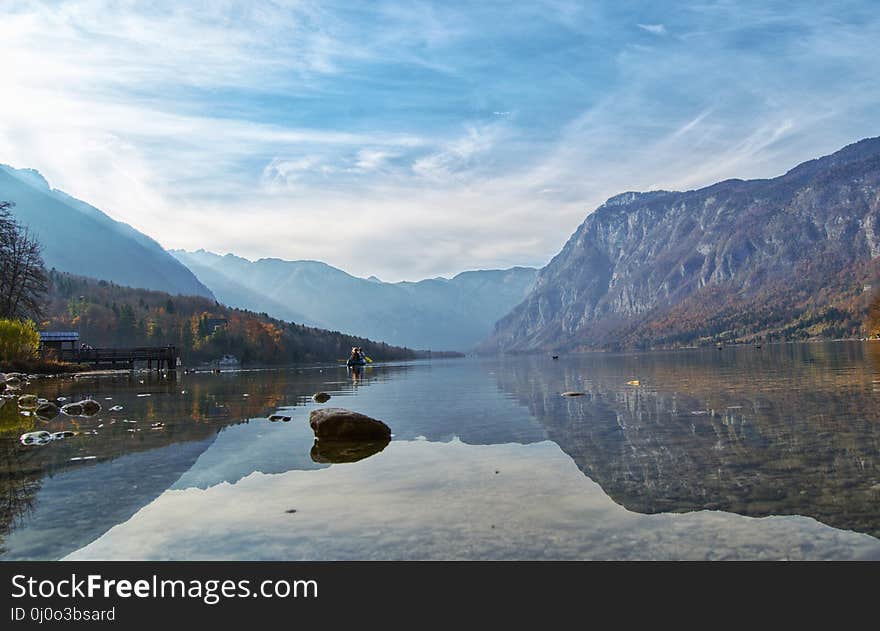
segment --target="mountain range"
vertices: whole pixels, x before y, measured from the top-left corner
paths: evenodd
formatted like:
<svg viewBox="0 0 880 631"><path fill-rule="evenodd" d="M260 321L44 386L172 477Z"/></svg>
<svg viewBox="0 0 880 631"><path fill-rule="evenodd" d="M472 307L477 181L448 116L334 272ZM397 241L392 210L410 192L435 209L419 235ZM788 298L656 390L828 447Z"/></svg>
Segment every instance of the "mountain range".
<svg viewBox="0 0 880 631"><path fill-rule="evenodd" d="M480 343L489 335L495 322L507 313L527 295L537 274L535 268L517 267L505 270L484 270L463 272L450 279L436 278L413 282L386 283L374 277L366 279L353 276L341 270L317 261L291 261L269 258L252 261L230 254L223 256L201 250L191 252L173 249L172 254L210 288L220 301L231 306L267 313L274 317L329 329L350 332L409 348L466 351Z"/></svg>
<svg viewBox="0 0 880 631"><path fill-rule="evenodd" d="M714 341L823 336L839 337L864 333L863 320L868 302L877 294L880 247L880 138L869 138L848 146L831 155L806 162L775 178L744 181L733 178L698 190L629 192L611 198L587 217L556 256L540 272L527 298L498 322L484 350L532 351L539 349L573 350L594 348L670 346Z"/></svg>
<svg viewBox="0 0 880 631"><path fill-rule="evenodd" d="M541 270L522 267L464 272L454 277L394 283L356 277L322 262L264 258L256 261L198 250L165 252L154 240L91 206L49 186L39 172L0 165L0 200L15 201L14 215L43 242L46 266L123 285L214 298L228 305L307 325L350 333L409 348L492 352L571 351L591 349L670 347L714 342L861 336L875 331L865 324L870 306L880 318L880 138L867 138L826 156L799 165L777 178L752 180L729 179L698 190L627 192L611 198L587 216L557 255Z"/></svg>
<svg viewBox="0 0 880 631"><path fill-rule="evenodd" d="M14 202L13 215L37 237L43 247L43 256L47 267L75 274L112 281L122 285L163 291L173 294L196 295L213 298L210 290L195 277L192 272L170 255L154 240L124 223L114 220L102 211L63 192L52 188L40 173L31 169L17 169L0 163L0 200Z"/></svg>

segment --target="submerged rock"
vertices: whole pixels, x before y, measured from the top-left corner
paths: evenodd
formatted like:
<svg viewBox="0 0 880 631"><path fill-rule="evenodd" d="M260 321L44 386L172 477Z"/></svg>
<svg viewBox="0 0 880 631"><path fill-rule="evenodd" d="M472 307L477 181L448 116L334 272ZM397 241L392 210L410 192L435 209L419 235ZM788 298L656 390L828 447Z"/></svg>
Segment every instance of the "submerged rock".
<svg viewBox="0 0 880 631"><path fill-rule="evenodd" d="M382 451L390 443L389 439L374 441L350 441L328 440L316 440L310 452L311 459L316 463L329 464L350 463L365 459Z"/></svg>
<svg viewBox="0 0 880 631"><path fill-rule="evenodd" d="M316 437L320 440L356 441L383 440L390 440L391 430L385 423L362 414L341 408L326 408L311 411L309 420Z"/></svg>
<svg viewBox="0 0 880 631"><path fill-rule="evenodd" d="M46 402L39 405L35 411L37 417L43 420L51 420L58 416L60 410L58 406L51 402Z"/></svg>
<svg viewBox="0 0 880 631"><path fill-rule="evenodd" d="M332 396L324 392L320 392L313 395L312 398L315 402L320 403L324 403L330 399Z"/></svg>
<svg viewBox="0 0 880 631"><path fill-rule="evenodd" d="M44 444L52 440L52 434L46 431L36 431L27 433L20 435L20 442L23 444Z"/></svg>
<svg viewBox="0 0 880 631"><path fill-rule="evenodd" d="M86 399L88 400L81 401L80 404L83 410L82 414L88 416L92 416L100 412L102 408L100 404L96 401L91 399Z"/></svg>
<svg viewBox="0 0 880 631"><path fill-rule="evenodd" d="M23 409L33 409L37 408L39 404L37 395L32 394L25 394L18 397L18 406Z"/></svg>
<svg viewBox="0 0 880 631"><path fill-rule="evenodd" d="M69 416L80 416L84 414L83 406L78 403L71 403L64 405L60 410L65 414Z"/></svg>

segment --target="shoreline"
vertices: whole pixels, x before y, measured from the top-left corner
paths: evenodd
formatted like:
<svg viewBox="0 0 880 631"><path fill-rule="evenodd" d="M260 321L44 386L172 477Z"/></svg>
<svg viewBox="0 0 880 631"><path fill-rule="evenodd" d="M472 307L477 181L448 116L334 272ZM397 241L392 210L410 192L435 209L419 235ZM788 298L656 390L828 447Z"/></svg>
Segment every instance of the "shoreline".
<svg viewBox="0 0 880 631"><path fill-rule="evenodd" d="M502 357L535 356L553 354L562 356L569 355L602 354L623 354L665 352L705 350L718 348L718 343L714 343L674 346L662 346L647 348L632 347L610 348L576 348L568 350L556 349L539 349L521 350L506 352L479 352L473 354L477 357ZM785 340L737 342L720 343L723 348L738 348L776 346L790 344L814 344L847 342L854 343L880 342L880 338L874 337L853 337L849 338L813 338L793 340Z"/></svg>

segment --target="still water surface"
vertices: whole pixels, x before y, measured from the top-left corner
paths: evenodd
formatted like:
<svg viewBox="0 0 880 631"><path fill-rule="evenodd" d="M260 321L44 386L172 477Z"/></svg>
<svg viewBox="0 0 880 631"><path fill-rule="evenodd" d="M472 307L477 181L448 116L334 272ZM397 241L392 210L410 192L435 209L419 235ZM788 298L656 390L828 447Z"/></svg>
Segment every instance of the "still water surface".
<svg viewBox="0 0 880 631"><path fill-rule="evenodd" d="M880 559L880 343L834 343L637 354L449 360L373 366L357 379L338 366L160 376L143 373L34 381L22 390L48 398L96 398L105 408L93 418L59 418L48 423L20 416L13 400L0 408L0 559ZM315 443L307 421L313 392L330 392L329 406L346 407L386 421L394 431L391 443L362 452L336 451ZM33 429L75 429L80 435L40 446L21 446L18 434ZM291 415L291 422L270 422L271 414ZM584 397L561 397L564 391L581 391Z"/></svg>

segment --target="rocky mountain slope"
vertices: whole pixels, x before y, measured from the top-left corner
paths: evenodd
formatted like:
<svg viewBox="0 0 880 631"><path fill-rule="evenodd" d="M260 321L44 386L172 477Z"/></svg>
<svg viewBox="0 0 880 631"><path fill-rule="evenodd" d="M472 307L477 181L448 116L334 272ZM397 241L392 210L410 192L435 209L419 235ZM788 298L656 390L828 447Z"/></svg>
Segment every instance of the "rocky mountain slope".
<svg viewBox="0 0 880 631"><path fill-rule="evenodd" d="M115 221L100 210L51 187L37 171L0 165L0 200L14 202L13 215L36 235L43 246L43 255L47 267L70 273L98 278L130 286L163 291L173 294L197 295L213 297L210 291L183 265L170 255L154 240L124 223Z"/></svg>
<svg viewBox="0 0 880 631"><path fill-rule="evenodd" d="M223 256L200 250L194 252L178 251L171 252L214 292L218 299L229 305L267 313L273 317L369 337L412 348L466 351L479 343L491 332L493 324L526 296L534 281L537 269L517 267L506 270L485 270L464 272L451 279L440 278L411 282L387 283L374 278L362 279L318 261L289 261L266 258L254 262L229 254Z"/></svg>
<svg viewBox="0 0 880 631"><path fill-rule="evenodd" d="M831 155L804 163L778 178L759 180L727 180L699 190L680 192L629 192L613 197L586 218L555 258L541 271L529 296L498 323L484 349L526 350L678 345L721 340L748 340L760 336L792 338L822 335L831 337L860 334L866 304L877 288L880 248L880 137L857 142Z"/></svg>

